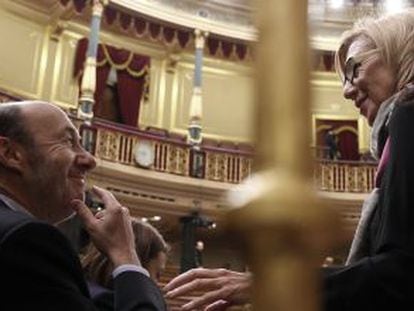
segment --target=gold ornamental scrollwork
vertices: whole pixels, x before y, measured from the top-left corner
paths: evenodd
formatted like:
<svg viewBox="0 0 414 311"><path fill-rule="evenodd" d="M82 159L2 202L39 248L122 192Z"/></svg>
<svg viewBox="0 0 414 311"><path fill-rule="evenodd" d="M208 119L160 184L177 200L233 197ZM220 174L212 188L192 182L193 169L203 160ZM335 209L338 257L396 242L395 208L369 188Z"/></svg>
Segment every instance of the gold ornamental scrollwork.
<svg viewBox="0 0 414 311"><path fill-rule="evenodd" d="M108 160L114 162L118 162L119 158L119 148L120 134L115 132L99 129L97 133L97 141L96 156L101 159Z"/></svg>

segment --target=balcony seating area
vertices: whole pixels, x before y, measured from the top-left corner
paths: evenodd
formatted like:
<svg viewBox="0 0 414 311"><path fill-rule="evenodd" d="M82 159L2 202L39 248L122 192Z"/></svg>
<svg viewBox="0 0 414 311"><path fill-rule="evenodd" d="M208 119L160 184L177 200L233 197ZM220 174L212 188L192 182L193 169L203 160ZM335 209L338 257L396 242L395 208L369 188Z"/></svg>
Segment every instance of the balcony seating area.
<svg viewBox="0 0 414 311"><path fill-rule="evenodd" d="M190 177L201 178L212 181L237 184L251 175L254 154L252 145L214 141L206 138L201 146L201 150L196 153L192 152L191 146L187 143L184 135L169 133L164 130L151 128L145 131L130 127L101 120L96 120L92 126L83 130L92 131L94 138L94 155L99 159L133 167L137 166L134 155L137 145L144 141L151 142L154 154L154 162L148 169L160 172ZM314 169L314 179L316 187L321 191L359 193L369 193L374 185L376 162L370 161L348 161L321 159L316 159ZM201 156L200 167L194 167L194 156Z"/></svg>

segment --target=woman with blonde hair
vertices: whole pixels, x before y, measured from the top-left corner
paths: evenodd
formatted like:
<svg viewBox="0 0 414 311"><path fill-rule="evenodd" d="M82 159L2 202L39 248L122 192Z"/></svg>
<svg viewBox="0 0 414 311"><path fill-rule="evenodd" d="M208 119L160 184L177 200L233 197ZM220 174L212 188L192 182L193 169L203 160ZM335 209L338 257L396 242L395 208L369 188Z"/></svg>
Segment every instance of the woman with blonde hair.
<svg viewBox="0 0 414 311"><path fill-rule="evenodd" d="M343 83L343 94L345 98L351 100L372 127L371 136L371 153L379 162L376 175L375 188L363 204L360 220L351 247L345 267L332 269L325 278L325 301L327 310L410 310L414 308L413 282L414 276L414 86L414 11L409 10L405 12L376 18L367 18L357 22L353 28L343 34L339 48L336 54L336 67Z"/></svg>
<svg viewBox="0 0 414 311"><path fill-rule="evenodd" d="M376 187L364 203L360 219L345 266L322 268L322 297L325 311L355 311L414 310L414 109L414 18L414 11L408 11L376 18L368 18L358 21L351 30L345 32L340 41L340 46L336 54L336 66L343 83L343 94L345 98L353 101L356 107L372 127L371 152L379 161L376 176ZM167 299L185 295L194 290L210 290L204 296L197 297L185 306L185 311L205 307L209 310L219 310L230 305L246 303L249 297L250 275L226 270L197 269L185 273L172 280L165 288Z"/></svg>
<svg viewBox="0 0 414 311"><path fill-rule="evenodd" d="M147 273L155 282L159 281L160 274L165 268L169 246L157 229L150 224L136 218L131 218L132 226L135 238L135 242L136 250L142 265L145 269L143 273ZM112 274L113 268L107 257L103 254L91 243L87 247L81 259L82 266L89 286L92 297L100 310L113 310L112 279Z"/></svg>

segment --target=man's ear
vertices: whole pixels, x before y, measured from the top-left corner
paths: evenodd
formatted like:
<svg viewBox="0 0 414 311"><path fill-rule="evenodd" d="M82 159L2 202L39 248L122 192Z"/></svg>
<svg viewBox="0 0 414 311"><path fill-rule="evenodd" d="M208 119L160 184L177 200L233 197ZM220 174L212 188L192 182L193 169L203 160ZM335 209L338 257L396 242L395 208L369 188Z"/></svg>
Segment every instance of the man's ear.
<svg viewBox="0 0 414 311"><path fill-rule="evenodd" d="M4 167L13 170L21 172L23 168L23 163L24 157L22 152L23 150L18 144L10 140L9 138L0 136L0 164Z"/></svg>

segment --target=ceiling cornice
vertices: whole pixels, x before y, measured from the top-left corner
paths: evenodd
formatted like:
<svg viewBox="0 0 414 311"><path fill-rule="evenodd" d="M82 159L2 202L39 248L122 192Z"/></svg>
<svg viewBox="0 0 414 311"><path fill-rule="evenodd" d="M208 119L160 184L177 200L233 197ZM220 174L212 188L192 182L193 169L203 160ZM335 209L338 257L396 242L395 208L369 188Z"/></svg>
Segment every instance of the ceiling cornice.
<svg viewBox="0 0 414 311"><path fill-rule="evenodd" d="M244 41L255 41L257 37L257 32L255 28L251 26L221 21L197 15L188 11L180 9L177 9L171 6L166 6L160 7L159 3L147 1L121 0L112 0L110 3L119 7L140 13L166 22L175 24L192 29L200 29L220 36L232 38Z"/></svg>
<svg viewBox="0 0 414 311"><path fill-rule="evenodd" d="M169 24L173 24L186 29L200 29L209 32L213 35L236 41L250 42L258 40L258 33L253 24L251 16L254 10L248 6L249 0L207 0L203 1L183 0L111 0L110 5L127 12L143 16ZM316 0L309 0L310 46L314 49L331 51L336 50L341 33L350 27L354 20L362 16L380 13L380 9L365 3L355 6L348 3L340 8L333 8ZM74 19L79 21L82 17L76 15L69 9L62 6L58 0L4 0L4 4L9 10L21 15L27 16L42 23L52 24L59 20L69 21Z"/></svg>

